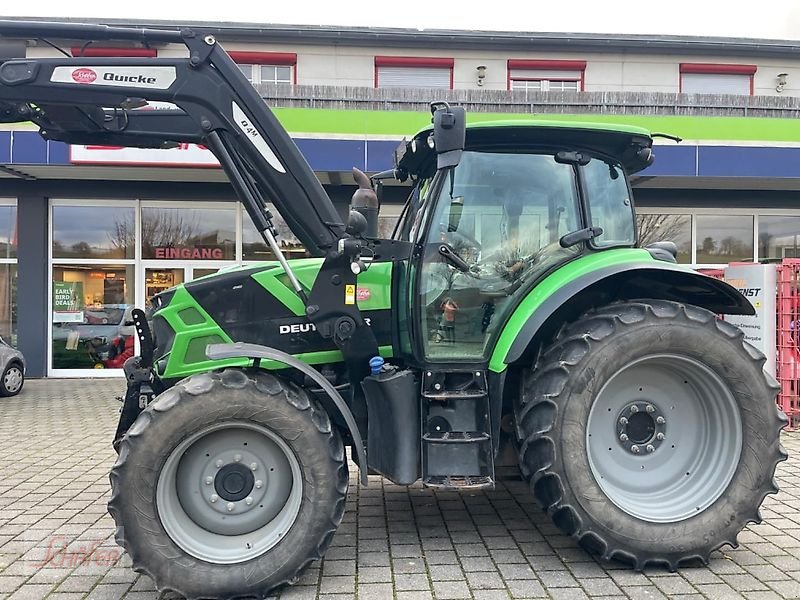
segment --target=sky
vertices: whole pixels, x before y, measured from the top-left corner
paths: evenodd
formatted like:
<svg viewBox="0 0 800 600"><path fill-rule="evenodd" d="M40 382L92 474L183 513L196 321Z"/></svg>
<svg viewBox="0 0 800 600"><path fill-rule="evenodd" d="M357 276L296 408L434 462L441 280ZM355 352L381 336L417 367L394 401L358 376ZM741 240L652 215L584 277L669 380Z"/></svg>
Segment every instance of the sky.
<svg viewBox="0 0 800 600"><path fill-rule="evenodd" d="M614 33L714 36L800 40L800 0L656 0L571 0L556 2L549 0L486 0L434 2L427 0L405 0L391 3L378 0L298 0L291 2L264 0L137 0L133 2L38 0L34 2L4 2L0 16L56 18L60 17L82 18L161 19L179 21L196 21L355 26L548 32Z"/></svg>

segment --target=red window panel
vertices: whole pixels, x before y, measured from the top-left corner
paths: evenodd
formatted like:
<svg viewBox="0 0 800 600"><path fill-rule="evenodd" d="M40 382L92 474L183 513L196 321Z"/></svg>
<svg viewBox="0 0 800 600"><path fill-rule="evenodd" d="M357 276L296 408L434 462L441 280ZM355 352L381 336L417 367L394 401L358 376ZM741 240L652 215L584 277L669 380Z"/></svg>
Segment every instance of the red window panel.
<svg viewBox="0 0 800 600"><path fill-rule="evenodd" d="M722 64L700 63L680 63L680 73L687 73L716 74L735 74L754 75L757 70L757 65L735 64Z"/></svg>

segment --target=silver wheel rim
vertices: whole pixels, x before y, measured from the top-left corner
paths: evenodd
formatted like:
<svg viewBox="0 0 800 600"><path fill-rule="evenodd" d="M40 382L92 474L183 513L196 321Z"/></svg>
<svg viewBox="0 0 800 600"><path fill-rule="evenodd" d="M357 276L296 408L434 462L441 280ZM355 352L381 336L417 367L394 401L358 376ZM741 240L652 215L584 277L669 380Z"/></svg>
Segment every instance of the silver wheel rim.
<svg viewBox="0 0 800 600"><path fill-rule="evenodd" d="M734 476L742 449L742 425L738 407L729 388L715 372L699 361L685 356L663 354L643 357L616 372L599 391L589 414L586 439L589 464L596 481L609 500L626 513L649 522L667 523L681 521L700 513L710 506L722 495Z"/></svg>
<svg viewBox="0 0 800 600"><path fill-rule="evenodd" d="M22 385L23 377L22 371L17 366L11 366L6 372L3 378L4 388L10 393L14 393L18 392Z"/></svg>
<svg viewBox="0 0 800 600"><path fill-rule="evenodd" d="M300 465L294 453L282 439L267 428L248 422L226 422L197 432L177 446L168 457L157 482L156 499L159 518L170 538L188 554L205 561L220 564L232 564L246 561L261 555L281 541L294 523L300 510L303 488Z"/></svg>

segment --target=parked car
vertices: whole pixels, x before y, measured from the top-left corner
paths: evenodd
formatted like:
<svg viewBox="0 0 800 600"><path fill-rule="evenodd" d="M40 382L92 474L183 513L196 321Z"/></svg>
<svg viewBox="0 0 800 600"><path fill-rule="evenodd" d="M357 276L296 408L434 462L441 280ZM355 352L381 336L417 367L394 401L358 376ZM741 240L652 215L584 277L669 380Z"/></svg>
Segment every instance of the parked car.
<svg viewBox="0 0 800 600"><path fill-rule="evenodd" d="M0 378L0 396L6 397L17 395L22 389L24 384L25 370L25 360L22 353L0 337L0 366L2 369L2 375Z"/></svg>

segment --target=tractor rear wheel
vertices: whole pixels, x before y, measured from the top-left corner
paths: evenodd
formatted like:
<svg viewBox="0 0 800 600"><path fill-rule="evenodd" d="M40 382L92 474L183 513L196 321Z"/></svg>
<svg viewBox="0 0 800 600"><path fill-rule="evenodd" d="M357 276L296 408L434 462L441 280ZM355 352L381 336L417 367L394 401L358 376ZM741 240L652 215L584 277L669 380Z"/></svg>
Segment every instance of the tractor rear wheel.
<svg viewBox="0 0 800 600"><path fill-rule="evenodd" d="M134 570L150 575L160 591L171 590L187 598L222 599L237 597L262 597L281 584L294 582L309 563L323 556L343 516L348 485L347 466L342 441L326 413L300 388L264 372L231 369L191 376L158 396L139 416L119 443L119 457L111 472L112 496L108 508L117 525L116 540L130 555Z"/></svg>
<svg viewBox="0 0 800 600"><path fill-rule="evenodd" d="M673 570L688 560L707 561L711 552L725 544L735 546L738 533L750 522L760 522L759 507L767 494L778 492L773 477L777 463L787 457L780 444L780 431L787 421L774 402L779 385L762 370L766 358L744 341L743 332L704 309L658 299L611 304L593 311L564 328L523 381L522 404L517 420L523 437L520 452L521 467L536 497L562 531L576 538L581 545L607 559L619 559L640 569L649 564L663 564Z"/></svg>

